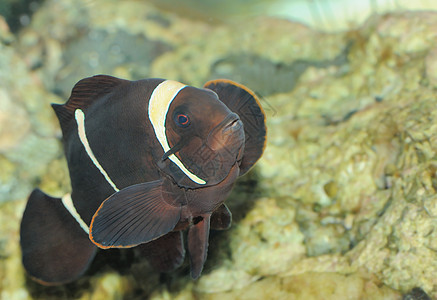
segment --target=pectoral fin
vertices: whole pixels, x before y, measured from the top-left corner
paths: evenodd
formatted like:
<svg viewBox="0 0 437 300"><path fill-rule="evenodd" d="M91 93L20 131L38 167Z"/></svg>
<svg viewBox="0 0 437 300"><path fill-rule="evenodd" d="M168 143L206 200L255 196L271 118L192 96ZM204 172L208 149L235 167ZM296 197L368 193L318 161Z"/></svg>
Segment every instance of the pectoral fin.
<svg viewBox="0 0 437 300"><path fill-rule="evenodd" d="M180 266L184 262L185 252L181 231L175 231L167 234L159 238L148 243L144 244L138 246L143 256L147 258L152 267L156 270L160 272L168 272L173 270Z"/></svg>
<svg viewBox="0 0 437 300"><path fill-rule="evenodd" d="M226 205L224 203L220 206L212 213L211 218L211 223L210 225L211 229L216 230L223 230L227 229L231 226L232 220L232 215L230 211Z"/></svg>
<svg viewBox="0 0 437 300"><path fill-rule="evenodd" d="M133 185L125 188L115 193L104 201L93 217L90 227L90 238L99 248L122 248L131 247L154 240L172 231L175 226L179 221L181 213L181 207L168 204L172 195L162 189L163 181L154 181Z"/></svg>
<svg viewBox="0 0 437 300"><path fill-rule="evenodd" d="M188 248L190 260L191 270L191 277L196 280L200 275L202 271L207 255L209 235L210 223L210 215L205 215L198 217L197 223L191 226L188 232Z"/></svg>

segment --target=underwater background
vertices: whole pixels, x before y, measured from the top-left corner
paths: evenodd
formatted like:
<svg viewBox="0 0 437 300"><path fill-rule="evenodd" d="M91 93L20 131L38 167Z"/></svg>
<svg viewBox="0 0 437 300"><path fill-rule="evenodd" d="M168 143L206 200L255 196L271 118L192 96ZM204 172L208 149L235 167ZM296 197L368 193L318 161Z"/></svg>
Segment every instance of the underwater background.
<svg viewBox="0 0 437 300"><path fill-rule="evenodd" d="M330 1L242 0L236 1L44 0L0 0L0 299L437 299L437 3L433 1ZM210 79L227 78L242 83L259 94L267 117L267 147L263 156L252 171L240 179L226 202L233 214L232 229L212 233L207 260L202 276L196 282L190 279L188 262L175 272L163 275L155 272L135 251L123 250L100 251L88 272L76 282L61 287L44 287L30 280L22 267L19 243L19 225L28 195L35 186L58 198L71 190L61 140L61 130L49 103L65 103L77 80L96 74L106 74L133 80L151 77L168 78L199 87Z"/></svg>

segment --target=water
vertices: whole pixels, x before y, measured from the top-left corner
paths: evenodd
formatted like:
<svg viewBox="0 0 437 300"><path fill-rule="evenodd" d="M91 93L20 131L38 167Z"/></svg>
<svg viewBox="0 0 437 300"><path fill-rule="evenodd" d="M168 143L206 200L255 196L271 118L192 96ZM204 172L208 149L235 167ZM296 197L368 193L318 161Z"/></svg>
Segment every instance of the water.
<svg viewBox="0 0 437 300"><path fill-rule="evenodd" d="M213 299L217 298L264 299L345 299L397 299L411 291L437 297L435 282L436 267L435 178L435 112L436 62L435 25L437 5L435 1L374 0L364 1L330 0L294 1L278 0L230 1L140 1L66 0L24 1L0 0L0 21L0 221L0 299ZM172 79L200 88L210 79L229 78L247 86L256 92L267 116L268 140L264 155L252 172L239 179L227 202L233 214L233 224L230 230L211 233L207 264L199 281L190 281L188 260L176 271L169 274L155 273L135 249L101 251L87 273L76 282L60 287L43 287L27 278L20 262L19 227L27 196L36 186L57 198L72 190L61 141L61 131L49 103L65 103L78 80L96 74L107 74L131 80L153 77Z"/></svg>
<svg viewBox="0 0 437 300"><path fill-rule="evenodd" d="M389 12L429 10L437 10L437 4L432 0L409 1L405 0L370 0L366 1L340 0L294 0L290 1L280 0L269 1L259 0L219 1L200 1L196 0L182 1L166 0L160 1L150 0L153 4L165 10L192 18L216 22L244 17L252 17L262 15L274 16L297 21L321 30L332 31L349 29L361 25L371 14L383 14ZM31 15L42 5L43 0L29 1L16 1L4 0L0 6L0 14L6 17L13 32L24 26L30 25ZM92 0L87 2L92 5Z"/></svg>

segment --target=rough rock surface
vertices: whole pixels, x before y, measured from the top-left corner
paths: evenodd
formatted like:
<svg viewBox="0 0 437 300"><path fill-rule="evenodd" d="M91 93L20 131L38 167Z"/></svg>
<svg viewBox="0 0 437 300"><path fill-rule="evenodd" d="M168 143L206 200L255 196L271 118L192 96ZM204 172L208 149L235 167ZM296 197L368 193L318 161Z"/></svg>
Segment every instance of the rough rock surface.
<svg viewBox="0 0 437 300"><path fill-rule="evenodd" d="M93 299L198 299L216 299L227 297L240 299L311 299L399 299L414 288L420 288L432 298L437 298L437 109L437 14L424 12L373 17L359 30L334 34L323 34L296 23L268 18L258 18L238 23L209 23L163 12L142 1L95 1L49 0L33 15L31 23L16 36L11 35L5 22L0 18L0 175L0 296L5 299L49 299L70 298ZM54 195L61 195L68 190L68 175L58 139L60 130L48 103L65 101L75 81L100 72L131 79L150 77L172 78L198 87L211 78L226 77L247 85L260 94L268 119L268 142L265 154L255 169L240 180L228 202L234 214L234 223L230 230L213 234L208 258L202 277L196 282L189 280L187 264L175 273L160 277L131 251L105 251L99 255L86 276L68 286L52 288L42 287L28 280L21 266L18 242L19 221L25 204L25 197L35 185Z"/></svg>

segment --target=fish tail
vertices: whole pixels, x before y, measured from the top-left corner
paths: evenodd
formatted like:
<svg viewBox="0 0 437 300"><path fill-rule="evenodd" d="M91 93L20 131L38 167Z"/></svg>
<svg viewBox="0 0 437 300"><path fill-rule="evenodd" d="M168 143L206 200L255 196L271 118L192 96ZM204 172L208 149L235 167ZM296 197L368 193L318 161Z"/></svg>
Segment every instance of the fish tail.
<svg viewBox="0 0 437 300"><path fill-rule="evenodd" d="M54 285L63 284L75 280L87 270L96 252L96 247L92 244L87 235L75 219L65 207L60 198L55 198L47 195L37 188L30 195L22 218L20 232L20 241L23 265L30 276L39 283L47 285Z"/></svg>

